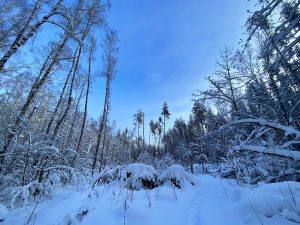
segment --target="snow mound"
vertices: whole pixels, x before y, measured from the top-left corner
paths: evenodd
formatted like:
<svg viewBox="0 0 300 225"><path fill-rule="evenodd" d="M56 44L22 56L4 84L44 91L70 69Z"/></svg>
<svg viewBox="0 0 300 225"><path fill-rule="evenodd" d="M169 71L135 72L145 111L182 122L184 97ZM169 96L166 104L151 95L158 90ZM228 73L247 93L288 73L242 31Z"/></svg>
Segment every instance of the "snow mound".
<svg viewBox="0 0 300 225"><path fill-rule="evenodd" d="M155 169L151 166L146 165L137 163L136 163L126 166L121 172L121 179L123 183L126 188L134 190L147 189L152 189L158 186L158 174Z"/></svg>
<svg viewBox="0 0 300 225"><path fill-rule="evenodd" d="M175 187L180 189L181 188L186 184L189 184L194 185L195 183L193 178L191 174L187 173L182 166L176 164L169 167L163 172L162 173L160 177L160 181L164 184L169 184Z"/></svg>

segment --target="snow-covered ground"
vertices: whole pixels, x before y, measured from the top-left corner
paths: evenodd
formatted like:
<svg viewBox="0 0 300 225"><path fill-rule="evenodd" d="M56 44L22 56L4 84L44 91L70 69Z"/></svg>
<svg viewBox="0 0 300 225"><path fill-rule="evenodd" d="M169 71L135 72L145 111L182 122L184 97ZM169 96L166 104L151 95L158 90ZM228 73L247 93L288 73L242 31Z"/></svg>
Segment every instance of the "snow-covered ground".
<svg viewBox="0 0 300 225"><path fill-rule="evenodd" d="M260 184L256 186L246 187L237 186L235 181L217 178L207 175L199 175L195 186L188 184L181 189L175 189L169 186L162 186L149 191L144 190L132 191L116 185L97 186L92 191L88 186L76 187L57 190L52 198L37 205L29 224L44 225L54 225L59 224L64 225L71 224L94 225L98 224L109 225L227 225L257 224L272 225L297 224L291 220L299 222L300 184L296 182L286 182L274 184ZM0 219L4 219L0 224L15 225L26 224L34 206L29 206L9 211L0 206Z"/></svg>

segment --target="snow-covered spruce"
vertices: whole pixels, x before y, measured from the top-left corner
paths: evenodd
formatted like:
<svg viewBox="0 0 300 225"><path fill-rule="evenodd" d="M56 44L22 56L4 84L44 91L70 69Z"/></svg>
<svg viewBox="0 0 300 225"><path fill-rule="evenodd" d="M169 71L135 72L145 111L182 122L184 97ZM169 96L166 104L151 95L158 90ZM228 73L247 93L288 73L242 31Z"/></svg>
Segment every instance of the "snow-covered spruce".
<svg viewBox="0 0 300 225"><path fill-rule="evenodd" d="M191 174L187 173L182 166L176 164L167 168L160 176L160 180L162 184L168 184L175 187L180 189L181 188L186 184L190 184L194 186L195 182Z"/></svg>

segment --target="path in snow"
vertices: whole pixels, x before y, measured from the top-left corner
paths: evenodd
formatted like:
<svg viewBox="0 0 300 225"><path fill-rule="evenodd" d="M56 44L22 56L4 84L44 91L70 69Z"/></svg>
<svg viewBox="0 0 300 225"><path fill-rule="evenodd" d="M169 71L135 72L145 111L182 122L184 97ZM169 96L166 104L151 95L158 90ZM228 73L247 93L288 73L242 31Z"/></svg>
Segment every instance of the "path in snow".
<svg viewBox="0 0 300 225"><path fill-rule="evenodd" d="M239 187L236 187L235 183L232 181L230 186L230 190L228 190L228 181L221 180L217 180L214 178L208 176L203 179L200 178L200 184L202 179L206 183L200 186L195 199L193 199L188 220L188 225L225 225L229 224L234 225L239 225L247 223L245 219L249 216L244 217L237 216L242 210L238 203L240 199L240 194ZM246 207L245 213L250 213L250 218L252 213L250 208Z"/></svg>
<svg viewBox="0 0 300 225"><path fill-rule="evenodd" d="M275 213L269 208L268 203L275 209L279 210L286 208L291 208L285 198L281 193L282 191L288 194L288 187L287 183L271 184L272 185L263 184L259 187L250 187L244 188L240 187L232 180L217 179L210 176L203 175L199 177L200 186L195 198L192 201L192 205L190 208L190 212L187 225L233 225L254 224L261 225L262 223L265 225L275 225L298 224L288 220L282 216L280 216ZM299 183L292 182L295 193L298 192L297 198L299 203L299 187L300 187Z"/></svg>
<svg viewBox="0 0 300 225"><path fill-rule="evenodd" d="M232 180L231 185L227 181L216 179L210 176L200 177L200 185L198 189L197 193L191 204L189 216L187 219L187 225L213 225L217 224L220 225L224 224L239 225L246 223L245 219L237 216L239 208L238 203L237 203L240 199L239 189L236 186ZM251 212L248 208L246 212ZM230 190L228 190L229 184L230 186Z"/></svg>

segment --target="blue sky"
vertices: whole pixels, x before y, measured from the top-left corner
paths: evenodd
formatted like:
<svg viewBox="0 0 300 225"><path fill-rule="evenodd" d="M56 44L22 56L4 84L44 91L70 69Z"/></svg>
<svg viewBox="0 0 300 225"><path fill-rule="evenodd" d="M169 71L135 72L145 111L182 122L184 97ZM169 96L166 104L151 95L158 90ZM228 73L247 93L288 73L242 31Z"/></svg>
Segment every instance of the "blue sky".
<svg viewBox="0 0 300 225"><path fill-rule="evenodd" d="M133 115L137 109L142 109L145 113L145 123L149 124L150 119L158 119L164 100L168 103L172 115L167 125L171 126L175 118L188 118L192 106L191 95L198 89L205 89L209 87L205 77L213 73L220 49L225 46L236 47L244 31L243 27L248 16L246 12L250 4L245 0L157 0L148 1L144 0L114 0L108 16L108 20L112 28L118 32L119 42L118 71L112 85L111 114L110 119L117 121L117 127L122 129L126 127L133 128ZM104 80L98 80L93 83L92 94L90 101L89 112L92 117L97 118L101 113L103 103L104 85Z"/></svg>

